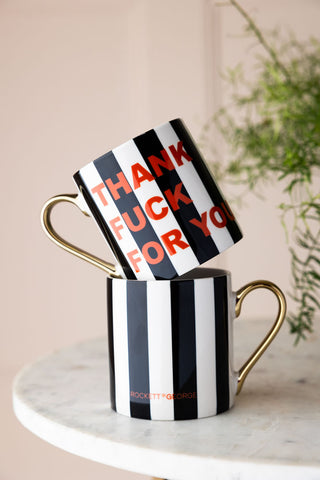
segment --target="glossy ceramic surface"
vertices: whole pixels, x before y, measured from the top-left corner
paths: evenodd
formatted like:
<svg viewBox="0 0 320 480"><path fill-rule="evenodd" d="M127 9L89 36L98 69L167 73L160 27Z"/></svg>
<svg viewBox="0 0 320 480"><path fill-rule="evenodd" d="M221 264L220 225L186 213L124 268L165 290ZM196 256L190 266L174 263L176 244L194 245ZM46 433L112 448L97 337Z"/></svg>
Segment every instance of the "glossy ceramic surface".
<svg viewBox="0 0 320 480"><path fill-rule="evenodd" d="M230 275L225 271L211 270L211 275L207 278L177 279L170 281L135 281L107 278L109 334L111 405L118 413L138 418L164 420L192 419L215 415L229 409L232 405L236 390L237 377L232 370L232 327L231 322L235 315L234 300L230 284Z"/></svg>
<svg viewBox="0 0 320 480"><path fill-rule="evenodd" d="M180 276L214 257L240 240L242 236L233 214L215 182L182 120L176 119L143 134L114 149L81 169L74 175L74 179L90 210L123 270L123 275L127 278L144 280L153 279L168 279Z"/></svg>

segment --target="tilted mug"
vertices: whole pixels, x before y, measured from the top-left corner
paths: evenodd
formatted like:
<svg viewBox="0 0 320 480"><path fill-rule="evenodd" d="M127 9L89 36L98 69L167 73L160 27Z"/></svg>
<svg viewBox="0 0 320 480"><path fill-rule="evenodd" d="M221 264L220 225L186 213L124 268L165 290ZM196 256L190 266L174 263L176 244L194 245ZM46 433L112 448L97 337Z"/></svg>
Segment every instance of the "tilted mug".
<svg viewBox="0 0 320 480"><path fill-rule="evenodd" d="M242 234L234 216L205 163L194 141L181 119L175 119L134 138L114 149L80 169L73 177L80 193L55 196L46 202L41 213L42 225L49 238L66 250L106 271L111 276L142 280L175 278L197 267L232 246L242 238ZM59 202L70 202L78 207L85 213L93 216L112 251L117 263L116 267L67 242L54 230L51 220L51 210Z"/></svg>
<svg viewBox="0 0 320 480"><path fill-rule="evenodd" d="M231 274L225 270L198 268L180 278L171 280L145 281L107 278L108 327L111 407L117 412L130 417L155 420L178 420L193 419L217 415L231 408L236 394L240 392L246 376L279 331L286 313L286 300L280 289L271 282L263 280L253 281L233 293L231 286ZM274 324L262 342L237 373L233 369L233 319L239 316L243 300L251 291L264 287L274 293L278 301L278 312Z"/></svg>

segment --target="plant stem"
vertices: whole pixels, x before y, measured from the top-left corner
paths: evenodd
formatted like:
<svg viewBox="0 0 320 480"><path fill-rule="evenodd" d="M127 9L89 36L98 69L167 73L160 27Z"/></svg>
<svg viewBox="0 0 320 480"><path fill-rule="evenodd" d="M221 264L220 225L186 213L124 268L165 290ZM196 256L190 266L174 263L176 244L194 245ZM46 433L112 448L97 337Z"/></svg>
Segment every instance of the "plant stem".
<svg viewBox="0 0 320 480"><path fill-rule="evenodd" d="M249 15L241 6L236 0L229 0L230 2L238 11L245 19L249 27L254 33L258 39L260 43L268 53L271 57L275 64L291 84L291 80L290 75L288 71L285 67L279 60L277 55L275 51L267 42L261 31L257 26Z"/></svg>

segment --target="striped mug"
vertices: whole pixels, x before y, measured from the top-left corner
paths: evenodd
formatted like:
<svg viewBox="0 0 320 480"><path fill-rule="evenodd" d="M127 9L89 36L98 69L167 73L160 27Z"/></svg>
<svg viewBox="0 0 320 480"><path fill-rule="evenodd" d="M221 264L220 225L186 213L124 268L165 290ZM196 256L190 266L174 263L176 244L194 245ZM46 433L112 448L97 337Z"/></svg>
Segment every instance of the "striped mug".
<svg viewBox="0 0 320 480"><path fill-rule="evenodd" d="M180 276L211 259L240 240L242 235L234 216L209 171L198 149L181 119L175 119L145 133L123 144L83 167L73 176L80 194L59 195L48 200L42 210L42 226L50 238L59 246L101 268L111 276L142 280L157 279L169 279ZM61 202L71 202L77 206L85 213L91 213L110 247L116 260L117 267L86 252L64 240L53 228L50 217L53 206Z"/></svg>
<svg viewBox="0 0 320 480"><path fill-rule="evenodd" d="M110 385L111 406L116 412L131 417L155 420L177 420L201 418L216 415L229 409L233 405L235 396L239 392L248 373L276 335L283 321L286 310L286 300L280 289L269 281L253 281L235 292L231 291L231 274L223 270L199 268L178 279L154 281L143 281L107 278L108 333L109 345ZM237 373L233 368L233 352L232 327L233 319L240 314L241 305L246 295L257 288L265 288L272 291L277 297L279 308L275 322L263 341Z"/></svg>

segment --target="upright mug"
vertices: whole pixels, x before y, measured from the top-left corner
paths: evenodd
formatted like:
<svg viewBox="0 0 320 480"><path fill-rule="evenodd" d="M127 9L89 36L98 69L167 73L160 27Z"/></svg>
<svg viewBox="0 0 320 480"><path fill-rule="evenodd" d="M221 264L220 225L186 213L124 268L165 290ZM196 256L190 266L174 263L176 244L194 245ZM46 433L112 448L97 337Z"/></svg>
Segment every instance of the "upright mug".
<svg viewBox="0 0 320 480"><path fill-rule="evenodd" d="M178 279L154 281L143 281L107 278L108 325L111 405L118 413L131 417L156 420L173 420L192 419L211 416L224 412L233 406L235 396L241 389L246 376L276 335L284 319L286 310L286 300L280 289L271 282L261 280L250 283L232 293L230 272L222 270L199 268ZM263 341L237 373L233 367L233 321L240 313L242 302L248 293L259 288L266 288L275 294L279 307L275 322Z"/></svg>
<svg viewBox="0 0 320 480"><path fill-rule="evenodd" d="M41 215L43 228L51 240L68 251L106 271L110 276L141 280L156 279L170 279L182 275L207 261L233 245L243 237L233 214L208 169L196 145L181 119L175 119L130 140L83 167L73 176L79 190L78 194L59 195L48 200L44 206ZM53 206L61 202L70 202L77 206L85 213L91 213L115 256L117 266L112 265L88 253L64 240L53 228L50 217Z"/></svg>

